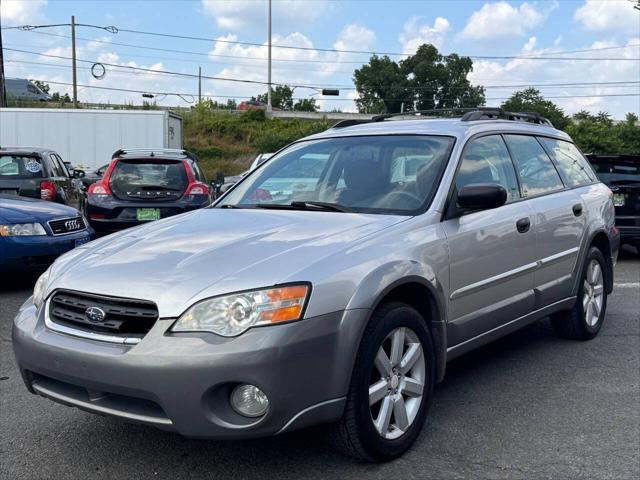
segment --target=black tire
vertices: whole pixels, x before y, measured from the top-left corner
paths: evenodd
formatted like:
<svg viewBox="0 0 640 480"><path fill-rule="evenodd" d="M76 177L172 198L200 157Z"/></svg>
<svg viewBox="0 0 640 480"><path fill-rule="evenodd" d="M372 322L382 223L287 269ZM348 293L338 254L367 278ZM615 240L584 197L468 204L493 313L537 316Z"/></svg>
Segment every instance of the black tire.
<svg viewBox="0 0 640 480"><path fill-rule="evenodd" d="M589 340L594 338L600 330L605 319L607 302L606 284L608 276L607 265L603 253L596 247L591 247L588 252L584 262L580 277L576 303L571 310L556 313L551 316L551 323L555 333L564 338L576 340ZM603 285L602 302L597 321L591 325L587 322L585 312L583 301L585 297L585 281L590 263L594 260L598 262L603 276Z"/></svg>
<svg viewBox="0 0 640 480"><path fill-rule="evenodd" d="M329 433L329 442L340 452L361 461L370 462L385 462L398 457L411 447L421 431L433 394L435 372L434 352L431 336L424 319L417 310L406 304L399 302L389 302L381 305L374 313L365 330L357 355L344 413L340 421L332 427ZM374 362L379 349L391 333L400 327L407 327L418 339L423 352L424 364L424 378L421 403L413 420L409 426L399 438L391 439L384 438L376 429L369 404L369 388L374 369Z"/></svg>

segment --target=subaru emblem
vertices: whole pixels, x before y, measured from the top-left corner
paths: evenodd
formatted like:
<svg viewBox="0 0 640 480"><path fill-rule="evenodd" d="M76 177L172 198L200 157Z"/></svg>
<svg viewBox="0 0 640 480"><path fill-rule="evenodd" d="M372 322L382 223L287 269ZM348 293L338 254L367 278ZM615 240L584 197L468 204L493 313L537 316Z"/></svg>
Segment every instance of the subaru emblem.
<svg viewBox="0 0 640 480"><path fill-rule="evenodd" d="M85 310L85 315L88 320L92 322L99 323L104 321L106 317L106 312L102 309L93 305Z"/></svg>

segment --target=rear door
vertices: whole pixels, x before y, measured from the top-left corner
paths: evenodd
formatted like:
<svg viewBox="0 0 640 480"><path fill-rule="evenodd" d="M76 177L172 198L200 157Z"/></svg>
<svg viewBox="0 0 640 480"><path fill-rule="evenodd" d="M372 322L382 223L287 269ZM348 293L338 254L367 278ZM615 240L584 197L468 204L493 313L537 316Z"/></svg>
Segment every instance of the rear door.
<svg viewBox="0 0 640 480"><path fill-rule="evenodd" d="M58 191L62 194L64 203L78 209L80 208L78 190L66 168L61 158L55 153L49 154L51 178L57 186Z"/></svg>
<svg viewBox="0 0 640 480"><path fill-rule="evenodd" d="M44 175L42 162L41 158L35 155L26 155L6 153L0 152L0 194L17 195L35 198L40 198L40 183Z"/></svg>
<svg viewBox="0 0 640 480"><path fill-rule="evenodd" d="M567 188L554 164L538 139L534 136L510 134L504 137L513 158L521 187L522 195L535 211L537 240L536 259L538 266L535 275L536 310L570 296L573 285L573 272L579 253L581 243L585 230L585 206L579 189Z"/></svg>
<svg viewBox="0 0 640 480"><path fill-rule="evenodd" d="M499 208L469 213L458 216L448 214L443 224L450 252L449 324L448 335L449 346L456 345L531 312L534 304L535 237L534 216L529 203L521 201L515 171L502 137L496 134L472 139L465 148L455 183L456 192L465 185L477 183L492 183L502 185L508 192L508 202ZM451 201L455 202L455 193Z"/></svg>

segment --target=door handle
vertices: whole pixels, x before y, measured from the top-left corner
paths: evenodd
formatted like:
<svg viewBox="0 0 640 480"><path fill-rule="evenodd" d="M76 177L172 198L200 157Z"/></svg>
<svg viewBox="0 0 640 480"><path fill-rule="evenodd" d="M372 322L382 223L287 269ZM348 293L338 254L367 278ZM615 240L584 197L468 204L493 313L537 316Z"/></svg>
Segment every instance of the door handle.
<svg viewBox="0 0 640 480"><path fill-rule="evenodd" d="M530 219L527 217L520 219L516 222L517 229L519 233L525 233L529 230L530 226Z"/></svg>
<svg viewBox="0 0 640 480"><path fill-rule="evenodd" d="M581 204L574 204L572 208L574 215L577 217L582 215L583 208Z"/></svg>

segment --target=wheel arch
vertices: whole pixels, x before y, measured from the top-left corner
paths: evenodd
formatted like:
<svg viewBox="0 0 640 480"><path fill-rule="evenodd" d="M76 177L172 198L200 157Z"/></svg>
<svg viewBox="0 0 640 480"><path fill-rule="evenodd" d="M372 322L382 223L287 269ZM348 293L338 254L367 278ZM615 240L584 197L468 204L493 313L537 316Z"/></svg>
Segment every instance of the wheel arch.
<svg viewBox="0 0 640 480"><path fill-rule="evenodd" d="M406 270L397 265L393 266L392 271L397 273L402 271L403 275L397 275L394 280L389 281L389 269L386 276L380 271L369 277L369 283L375 278L376 287L373 291L369 294L368 317L360 334L358 344L360 344L365 329L377 307L388 301L400 301L411 306L421 313L432 336L435 359L436 383L440 382L444 377L446 369L446 348L447 344L446 323L446 305L440 284L430 272L416 271L417 262L410 262L410 266L405 264ZM350 305L362 305L364 292L361 288L350 301ZM388 280L383 283L384 279Z"/></svg>
<svg viewBox="0 0 640 480"><path fill-rule="evenodd" d="M612 247L610 238L604 229L597 229L588 237L575 268L575 278L573 294L577 294L581 274L585 259L590 248L594 246L601 251L605 259L606 264L605 273L605 290L608 295L613 291L613 270Z"/></svg>

